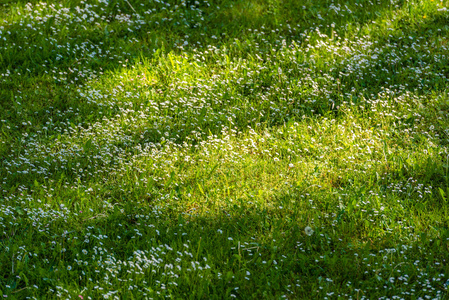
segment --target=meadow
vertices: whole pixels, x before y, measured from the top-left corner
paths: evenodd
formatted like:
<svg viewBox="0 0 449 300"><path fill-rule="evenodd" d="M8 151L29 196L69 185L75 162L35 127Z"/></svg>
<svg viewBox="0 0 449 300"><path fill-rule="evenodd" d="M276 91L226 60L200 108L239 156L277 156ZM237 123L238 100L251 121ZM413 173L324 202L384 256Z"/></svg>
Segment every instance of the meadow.
<svg viewBox="0 0 449 300"><path fill-rule="evenodd" d="M53 1L0 0L0 298L12 299L449 299L449 2L445 0L195 0L71 0Z"/></svg>

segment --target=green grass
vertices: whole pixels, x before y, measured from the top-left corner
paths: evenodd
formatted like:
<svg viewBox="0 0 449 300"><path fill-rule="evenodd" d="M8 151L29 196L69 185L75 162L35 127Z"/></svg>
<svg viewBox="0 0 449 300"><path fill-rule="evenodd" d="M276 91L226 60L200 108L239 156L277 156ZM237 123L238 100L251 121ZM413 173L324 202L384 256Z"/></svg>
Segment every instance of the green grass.
<svg viewBox="0 0 449 300"><path fill-rule="evenodd" d="M436 0L318 1L201 0L195 1L62 1L48 2L0 1L0 296L10 299L101 299L229 299L449 299L449 88L449 2Z"/></svg>

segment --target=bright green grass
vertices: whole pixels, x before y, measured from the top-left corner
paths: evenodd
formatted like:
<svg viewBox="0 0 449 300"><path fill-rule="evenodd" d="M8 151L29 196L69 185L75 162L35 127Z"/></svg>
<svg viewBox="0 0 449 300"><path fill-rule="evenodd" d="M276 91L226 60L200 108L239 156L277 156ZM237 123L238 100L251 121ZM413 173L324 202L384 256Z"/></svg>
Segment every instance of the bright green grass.
<svg viewBox="0 0 449 300"><path fill-rule="evenodd" d="M139 299L254 299L449 299L449 155L449 10L447 1L325 1L260 1L256 0L186 1L64 1L49 3L0 0L0 298Z"/></svg>

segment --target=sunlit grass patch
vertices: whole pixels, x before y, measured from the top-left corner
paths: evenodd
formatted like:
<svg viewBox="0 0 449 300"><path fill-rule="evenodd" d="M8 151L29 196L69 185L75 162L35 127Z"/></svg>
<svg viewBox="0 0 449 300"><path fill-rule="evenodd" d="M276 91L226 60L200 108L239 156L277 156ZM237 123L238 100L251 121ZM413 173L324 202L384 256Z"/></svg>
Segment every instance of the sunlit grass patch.
<svg viewBox="0 0 449 300"><path fill-rule="evenodd" d="M333 1L151 1L147 2L117 1L43 3L3 2L0 6L0 271L0 291L3 298L139 298L183 298L392 299L446 299L448 290L447 251L449 237L448 208L448 64L447 21L449 14L446 1Z"/></svg>

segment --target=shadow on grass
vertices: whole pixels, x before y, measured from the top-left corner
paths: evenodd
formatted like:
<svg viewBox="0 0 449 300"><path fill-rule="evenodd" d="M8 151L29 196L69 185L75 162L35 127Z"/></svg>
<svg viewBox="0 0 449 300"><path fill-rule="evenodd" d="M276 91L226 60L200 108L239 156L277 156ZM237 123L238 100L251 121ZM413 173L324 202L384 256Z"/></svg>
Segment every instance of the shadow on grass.
<svg viewBox="0 0 449 300"><path fill-rule="evenodd" d="M307 237L304 233L304 221L299 218L290 219L283 216L284 220L279 219L276 211L251 209L240 211L241 215L229 216L223 211L212 217L191 217L184 219L178 215L165 214L157 219L150 215L150 219L139 218L139 211L127 216L121 213L114 213L106 218L100 217L82 223L83 230L74 232L76 236L83 235L89 232L95 235L106 235L108 239L96 240L91 236L89 244L81 239L71 241L64 238L59 238L65 244L70 246L64 254L65 261L72 261L80 255L80 250L84 249L91 253L95 253L94 248L103 247L116 261L127 261L134 256L136 250L145 250L166 245L175 250L163 256L164 264L144 270L146 276L152 277L152 268L160 276L166 266L175 262L169 259L177 251L184 249L192 253L195 261L202 261L205 256L212 270L201 285L193 286L189 284L196 276L185 271L180 272L177 291L190 291L190 295L177 295L196 298L202 295L229 295L236 282L242 284L237 294L245 297L267 293L273 296L284 291L286 285L295 284L298 278L307 278L330 277L337 281L346 282L358 268L352 259L335 256L325 264L313 261L319 255L331 255L334 250L340 251L339 246L318 237ZM38 261L19 264L15 268L29 280L44 289L55 287L59 274L56 270L66 268L56 253L61 251L59 245L55 246L42 234L29 229L19 233L21 241L26 242L31 239L35 248L30 251L43 254ZM88 272L95 263L89 262L90 267L74 266L73 275L67 278L69 287L74 288L85 285L87 278L79 278L79 273L84 270L94 282L101 281L105 274ZM247 270L251 270L253 281L241 281ZM11 278L8 283L16 282L17 290L23 287L24 281ZM348 265L346 269L335 268L335 265L343 262ZM187 255L182 268L188 268L190 259ZM56 254L51 263L46 265L42 262ZM261 282L272 282L272 286L260 285ZM140 216L147 215L148 211L140 211ZM85 229L90 226L96 230L92 232ZM218 272L224 275L225 280L219 278ZM126 275L124 269L117 277ZM31 264L36 264L38 269L32 269ZM225 277L230 273L233 277ZM74 235L73 230L68 236ZM302 247L298 244L308 244ZM104 269L97 265L100 271ZM150 285L156 284L151 280ZM92 290L92 297L96 291Z"/></svg>
<svg viewBox="0 0 449 300"><path fill-rule="evenodd" d="M392 248L402 251L401 233L388 233L380 223L365 222L359 211L347 212L335 210L339 201L337 197L325 191L311 192L309 199L301 199L291 191L272 198L273 208L262 209L246 204L231 204L227 207L217 207L206 214L196 215L194 211L183 213L168 209L161 213L156 206L126 204L125 212L115 209L92 218L72 220L72 229L62 220L51 223L49 232L41 232L30 226L18 225L14 239L32 247L26 249L32 253L39 253L39 257L24 259L15 266L16 272L20 272L22 280L9 275L3 278L18 291L25 286L24 278L45 290L59 285L59 276L66 276L65 288L79 290L84 286L89 287L90 296L98 298L97 290L91 288L98 282L103 281L106 270L120 267L120 261L137 263L136 250L152 250L145 256L158 258L159 263L151 263L142 269L142 278L127 271L132 267L121 267L113 278L134 278L135 285L156 288L156 278L166 284L174 279L165 278L163 274L179 256L179 252L187 251L179 264L183 270L178 272L175 267L177 287L169 290L174 295L184 298L198 298L207 295L220 295L229 297L231 293L243 298L259 296L276 297L286 292L285 286L294 286L290 289L296 297L309 295L311 289L316 290L322 278L332 279L327 288L329 292L338 287L352 296L353 288L342 287L348 282L353 282L356 288L365 288L371 284L373 295L395 295L392 291L373 291L379 277L372 276L373 268L368 264L361 263L363 258L382 256L381 251ZM422 239L408 242L407 260L402 261L402 255L395 256L398 262L383 267L382 273L390 273L396 269L398 263L405 264L401 269L402 274L410 275L412 285L420 271L408 261L421 260L420 266L429 267L436 261L443 261L447 256L436 241L432 241L430 233L414 232ZM193 261L203 262L205 257L211 270L203 273L187 271ZM311 236L306 235L304 229L315 221L314 232ZM370 236L368 231L384 230L384 235ZM74 264L80 258L89 262L88 266ZM73 261L73 270L70 274L63 270ZM440 238L449 237L449 229L442 230ZM121 291L121 297L131 296L134 291ZM14 242L3 240L3 245L9 245L14 251ZM10 267L9 258L3 257L3 264ZM434 251L431 256L422 255L422 251ZM443 267L434 267L436 272L445 272ZM86 250L90 256L82 256L81 249ZM149 279L147 285L140 283L140 279ZM309 202L310 198L315 200L316 209ZM317 293L316 297L324 296L325 290ZM326 221L325 215L336 213ZM240 290L232 290L238 282ZM245 279L249 270L251 281ZM103 254L97 254L98 249L104 249ZM89 260L93 253L97 259ZM22 290L21 295L25 295L28 290ZM50 240L58 240L56 245ZM62 247L66 247L66 251L62 253ZM94 267L101 272L93 272ZM105 265L102 260L110 262ZM88 274L81 276L81 272Z"/></svg>

